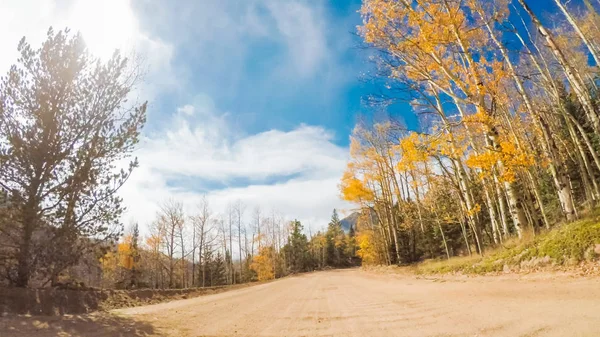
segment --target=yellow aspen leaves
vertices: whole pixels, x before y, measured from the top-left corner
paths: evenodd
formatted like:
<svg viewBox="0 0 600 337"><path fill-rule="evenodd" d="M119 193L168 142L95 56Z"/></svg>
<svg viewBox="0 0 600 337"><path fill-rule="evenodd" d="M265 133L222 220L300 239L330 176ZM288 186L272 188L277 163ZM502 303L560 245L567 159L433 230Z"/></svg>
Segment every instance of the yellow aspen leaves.
<svg viewBox="0 0 600 337"><path fill-rule="evenodd" d="M254 256L250 268L256 272L258 280L261 281L270 280L275 278L275 273L276 257L277 253L272 246L264 246L266 247L261 247L258 254Z"/></svg>
<svg viewBox="0 0 600 337"><path fill-rule="evenodd" d="M426 161L428 156L426 151L424 149L424 144L426 144L419 136L417 133L412 132L407 136L401 139L400 142L399 148L402 154L402 156L397 168L401 170L411 170L415 169L417 163L421 163Z"/></svg>
<svg viewBox="0 0 600 337"><path fill-rule="evenodd" d="M491 175L492 170L498 162L503 163L504 171L500 176L501 180L509 182L515 181L518 170L527 168L534 165L535 161L533 156L518 148L514 143L507 141L502 141L500 144L500 150L489 150L480 154L471 154L465 163L470 167L480 169L483 176L487 176Z"/></svg>
<svg viewBox="0 0 600 337"><path fill-rule="evenodd" d="M366 187L364 182L358 179L350 172L346 171L343 176L342 181L340 186L343 199L347 201L355 202L366 201L372 201L374 197L372 192Z"/></svg>
<svg viewBox="0 0 600 337"><path fill-rule="evenodd" d="M481 205L477 203L472 208L467 210L467 215L471 217L475 216L479 213L481 212Z"/></svg>
<svg viewBox="0 0 600 337"><path fill-rule="evenodd" d="M367 265L371 265L380 264L384 261L379 261L377 252L374 243L375 238L373 231L369 230L362 230L357 234L356 239L358 247L357 254L361 259L363 264Z"/></svg>
<svg viewBox="0 0 600 337"><path fill-rule="evenodd" d="M132 248L132 239L131 235L127 235L123 237L121 242L117 244L116 251L111 251L107 252L104 256L100 258L100 261L104 270L113 270L118 267L131 270L134 266L134 256Z"/></svg>

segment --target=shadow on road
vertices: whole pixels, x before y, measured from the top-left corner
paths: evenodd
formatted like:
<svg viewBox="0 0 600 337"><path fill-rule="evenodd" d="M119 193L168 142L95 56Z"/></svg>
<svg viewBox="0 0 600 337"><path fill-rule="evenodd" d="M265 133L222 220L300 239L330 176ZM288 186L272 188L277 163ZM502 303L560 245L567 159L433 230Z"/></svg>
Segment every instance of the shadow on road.
<svg viewBox="0 0 600 337"><path fill-rule="evenodd" d="M148 336L162 336L151 324L109 314L103 313L98 314L70 316L54 317L32 316L34 317L14 316L0 317L0 336L5 337L13 337L36 336L42 337L61 336L90 336L94 337L123 336L143 337Z"/></svg>

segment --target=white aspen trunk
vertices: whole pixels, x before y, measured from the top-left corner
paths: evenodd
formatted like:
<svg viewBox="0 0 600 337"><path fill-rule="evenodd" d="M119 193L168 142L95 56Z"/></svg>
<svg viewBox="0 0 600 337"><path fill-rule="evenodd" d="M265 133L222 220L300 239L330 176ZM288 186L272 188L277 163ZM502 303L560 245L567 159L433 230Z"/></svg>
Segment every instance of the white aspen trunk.
<svg viewBox="0 0 600 337"><path fill-rule="evenodd" d="M378 254L380 258L385 261L386 265L390 265L389 258L389 253L387 254L383 254L384 251L389 251L385 245L385 237L386 236L382 235L382 238L384 238L383 247L381 247L381 243L380 240L375 240L376 245L378 248ZM369 206L367 209L369 213L368 219L371 230L375 231L375 226L373 222L372 210ZM376 213L377 215L376 204L374 201L373 209ZM381 228L381 225L376 227Z"/></svg>
<svg viewBox="0 0 600 337"><path fill-rule="evenodd" d="M389 167L388 163L382 164L381 161L377 161L377 167L382 178L379 181L380 187L382 192L388 223L387 230L391 241L392 239L395 247L396 262L400 264L400 248L397 233L399 226L397 219L394 215L394 210L393 206L394 204L392 188L390 184L390 178L392 182L397 182L394 171L389 172L385 169ZM400 211L400 200L398 200L398 206ZM382 158L386 158L383 155Z"/></svg>
<svg viewBox="0 0 600 337"><path fill-rule="evenodd" d="M204 230L204 225L202 225L200 236L199 254L198 259L200 266L202 269L202 287L205 287L205 261L203 261L203 255L202 255L205 248L204 247L204 239L205 235Z"/></svg>
<svg viewBox="0 0 600 337"><path fill-rule="evenodd" d="M542 216L542 220L544 225L546 229L550 229L550 223L549 223L543 202L541 200L541 195L539 191L539 187L537 183L537 181L529 169L527 172L537 203L540 209L540 212Z"/></svg>
<svg viewBox="0 0 600 337"><path fill-rule="evenodd" d="M383 240L382 245L383 243L383 248L382 252L385 252L384 257L384 261L385 259L387 265L391 265L391 258L390 254L391 240L386 234L386 230L385 229L387 218L383 216L383 212L381 209L381 202L376 198L373 202L373 208L376 213L378 220L377 227L373 222L373 218L369 217L370 222L374 229L376 228L379 232L380 235Z"/></svg>
<svg viewBox="0 0 600 337"><path fill-rule="evenodd" d="M435 205L432 205L431 210L432 210L436 220L436 222L440 231L442 238L447 258L448 259L450 259L450 255L449 250L445 236L441 223L439 215L435 207ZM427 181L428 186L431 186L431 177L429 173L429 169L427 163L427 162L424 163L425 167L425 174Z"/></svg>
<svg viewBox="0 0 600 337"><path fill-rule="evenodd" d="M461 163L455 160L451 160L457 174L459 182L459 187L463 196L463 199L461 203L464 213L466 213L466 218L470 228L474 231L473 232L478 250L481 254L479 240L478 234L475 229L476 227L476 221L473 213L474 205L471 196L468 190L468 183L466 180L466 173ZM463 234L466 240L467 236L465 231Z"/></svg>
<svg viewBox="0 0 600 337"><path fill-rule="evenodd" d="M511 214L513 219L513 224L517 232L518 238L521 239L522 237L522 226L527 223L527 219L523 209L522 201L518 196L518 194L512 184L506 181L505 180L504 185L507 192L509 208Z"/></svg>
<svg viewBox="0 0 600 337"><path fill-rule="evenodd" d="M424 235L425 232L424 225L422 216L421 207L420 195L418 187L416 180L416 176L412 170L410 172L412 180L415 185L414 190L415 194L415 198L417 206L417 212L421 230Z"/></svg>
<svg viewBox="0 0 600 337"><path fill-rule="evenodd" d="M466 126L469 142L475 154L479 154L479 152L472 138L470 129ZM464 169L460 163L459 163L458 167L459 177L459 179L461 175L466 178L468 176L467 175ZM459 103L455 101L455 103L460 114L463 119L465 115L465 114L462 108ZM461 179L459 180L463 183L462 184L466 184L466 179ZM471 200L471 196L468 192L468 190L466 190L469 199L466 201ZM505 218L501 219L504 221L502 225L505 225ZM467 185L463 185L465 186L462 188L467 188ZM474 216L473 218L472 222L475 222ZM485 181L482 182L485 184ZM472 205L472 200L471 203Z"/></svg>
<svg viewBox="0 0 600 337"><path fill-rule="evenodd" d="M576 212L573 201L572 194L572 190L569 177L567 176L565 171L561 169L560 172L554 173L556 182L559 195L559 199L563 210L563 212L566 217L567 221L574 221L577 217Z"/></svg>
<svg viewBox="0 0 600 337"><path fill-rule="evenodd" d="M391 234L393 237L395 248L395 252L397 260L396 262L399 264L401 260L400 252L400 248L397 233L398 226L396 223L396 218L394 215L392 207L390 205L389 210L390 224L394 224L394 228L389 228L393 226L388 226L388 228L391 232ZM384 189L386 190L386 194L388 194L388 200L390 200L392 206L393 204L393 200L392 195L390 190L389 192L389 186L385 186Z"/></svg>
<svg viewBox="0 0 600 337"><path fill-rule="evenodd" d="M245 228L244 231L244 245L245 257L247 260L248 255L252 255L251 254L251 253L249 254L248 243L248 237L247 228Z"/></svg>
<svg viewBox="0 0 600 337"><path fill-rule="evenodd" d="M182 288L186 288L186 282L187 270L185 262L185 247L184 242L183 227L182 229L181 227L179 237L180 235L181 255L182 275Z"/></svg>
<svg viewBox="0 0 600 337"><path fill-rule="evenodd" d="M565 16L567 20L586 46L593 58L596 64L596 66L600 66L600 60L599 56L600 54L593 44L589 40L585 35L575 20L569 12L564 4L559 0L553 0Z"/></svg>
<svg viewBox="0 0 600 337"><path fill-rule="evenodd" d="M464 219L465 219L464 212L462 208L460 208L461 212L461 216L459 218L459 223L460 223L463 236L469 255L470 256L472 256L472 252L469 241L468 242L468 237L466 229L466 225Z"/></svg>
<svg viewBox="0 0 600 337"><path fill-rule="evenodd" d="M535 58L533 53L520 35L521 34L515 33L522 45L529 51L530 58L532 62L550 86L552 95L556 101L564 118L570 133L571 137L577 146L581 157L588 173L591 172L590 167L589 160L584 150L580 140L577 136L572 124L576 124L583 137L586 144L591 153L597 167L600 171L600 161L587 135L577 120L566 111L560 98L560 94L552 78L546 74L550 74L547 64L542 56L542 60L545 65L545 71ZM600 198L600 190L598 189L598 185L592 173L590 177L594 187L595 195L595 199ZM549 225L544 212L542 212L547 229ZM564 176L558 182L563 181L564 185ZM548 138L553 139L549 135ZM570 191L570 195L572 195L572 191ZM571 204L573 199L572 197L571 197Z"/></svg>
<svg viewBox="0 0 600 337"><path fill-rule="evenodd" d="M451 137L451 145L454 156L451 160L457 174L459 185L459 191L463 196L463 200L461 200L464 205L469 212L467 214L470 227L475 228L478 226L475 218L470 212L474 207L474 203L469 188L468 176L462 164L459 159L460 155L456 150L454 138L451 132L451 127L445 115L443 105L432 81L429 82L430 87L434 94L436 101L436 107L444 125ZM470 144L475 152L477 149L472 139L470 130L467 127L467 132ZM456 106L462 118L464 118L464 113L459 103L453 98Z"/></svg>
<svg viewBox="0 0 600 337"><path fill-rule="evenodd" d="M568 179L566 171L560 161L560 155L557 154L558 149L553 139L549 134L550 131L547 125L535 111L532 103L525 89L521 79L517 75L516 70L504 46L497 38L492 28L487 21L483 20L486 22L486 27L492 39L499 49L507 65L512 78L517 88L517 90L534 122L541 132L543 136L541 140L542 149L545 154L550 160L549 168L558 192L558 196L562 207L563 213L566 217L568 221L574 220L574 204L571 195L570 185L566 183ZM480 12L480 16L484 17L484 13ZM542 203L538 197L538 204ZM547 220L543 222L548 226ZM538 194L536 190L536 198ZM515 137L518 143L518 139Z"/></svg>
<svg viewBox="0 0 600 337"><path fill-rule="evenodd" d="M503 233L505 238L508 238L509 234L507 218L506 211L506 203L504 193L498 179L496 172L493 172L493 176L494 184L496 188L496 193L498 201L500 217L502 228Z"/></svg>
<svg viewBox="0 0 600 337"><path fill-rule="evenodd" d="M598 13L595 8L590 1L591 0L583 0L584 3L589 12L594 15L595 20L591 20L592 23L594 27L597 31L600 31L600 27L598 25L600 17L599 17ZM600 50L600 48L592 41L591 40L591 44L595 47L597 51Z"/></svg>
<svg viewBox="0 0 600 337"><path fill-rule="evenodd" d="M528 223L532 224L532 232L535 236L537 232L537 230L538 218L536 217L535 208L532 202L531 201L531 195L525 195L523 199L523 204L526 216L527 216L528 222Z"/></svg>
<svg viewBox="0 0 600 337"><path fill-rule="evenodd" d="M461 162L456 162L456 167L458 170L459 181L459 185L462 190L462 193L465 197L465 203L467 215L467 218L469 225L474 231L475 238L477 243L479 241L478 234L475 230L477 227L477 222L473 211L475 208L475 204L472 198L472 195L469 190L468 178L465 170Z"/></svg>
<svg viewBox="0 0 600 337"><path fill-rule="evenodd" d="M600 135L600 121L591 101L589 94L586 89L584 84L580 82L580 81L576 75L576 70L570 65L561 49L558 46L551 33L544 27L530 7L526 4L524 0L518 0L521 5L531 18L541 35L544 37L548 44L548 46L552 51L561 65L568 80L574 92L581 104L596 133Z"/></svg>
<svg viewBox="0 0 600 337"><path fill-rule="evenodd" d="M380 232L381 237L383 238L385 247L384 247L386 263L387 265L391 265L391 260L390 249L392 242L391 236L386 235L386 228L389 228L389 220L386 208L382 209L381 204L385 204L385 200L380 202L377 198L374 201L374 208L377 214L378 218L378 228ZM369 183L369 184L372 191L376 187ZM380 185L381 187L381 182L378 181Z"/></svg>
<svg viewBox="0 0 600 337"><path fill-rule="evenodd" d="M568 118L566 118L566 122L571 138L575 143L577 147L578 151L578 160L580 164L584 169L582 176L586 177L587 182L588 186L591 183L593 187L592 198L593 202L597 201L600 196L600 190L597 183L593 173L589 159L582 144L573 127L572 121Z"/></svg>
<svg viewBox="0 0 600 337"><path fill-rule="evenodd" d="M173 288L174 265L174 255L175 249L174 251L175 237L175 225L176 224L172 223L168 226L170 226L170 236L169 238L170 242L170 246L168 250L169 256L169 288Z"/></svg>
<svg viewBox="0 0 600 337"><path fill-rule="evenodd" d="M446 255L448 260L450 259L450 255L447 243L444 232L438 217L437 218L437 213L436 215L437 223L440 231L445 249Z"/></svg>
<svg viewBox="0 0 600 337"><path fill-rule="evenodd" d="M591 153L592 157L593 158L597 168L600 170L600 159L597 154L590 139L582 125L572 116L568 114L568 118L570 118L571 122L576 126L579 133L586 144L590 153Z"/></svg>
<svg viewBox="0 0 600 337"><path fill-rule="evenodd" d="M578 154L574 154L577 160L578 166L582 180L582 183L586 200L590 202L592 207L594 206L596 201L595 192L592 187L589 176L591 172L588 171L588 169L583 162L581 158Z"/></svg>
<svg viewBox="0 0 600 337"><path fill-rule="evenodd" d="M459 182L458 186L459 187L460 203L460 209L461 213L459 217L459 221L464 240L470 256L472 255L469 244L467 236L466 227L464 223L464 217L463 210L466 206L463 194ZM454 167L454 174L457 181L459 181L457 165L461 163L456 164L456 159L451 159L452 166ZM443 167L443 164L439 158L440 157L436 157L437 160L440 166ZM448 176L451 174L446 171Z"/></svg>
<svg viewBox="0 0 600 337"><path fill-rule="evenodd" d="M223 238L223 250L224 258L227 259L227 241L226 230L223 219L222 221L221 219L221 226ZM231 267L229 261L224 261L227 263L225 263L227 267L226 279L227 283L231 284L231 273L230 269Z"/></svg>
<svg viewBox="0 0 600 337"><path fill-rule="evenodd" d="M230 248L229 257L230 261L229 261L231 276L232 284L236 283L235 273L235 269L233 261L233 254L232 235L233 237L232 229L233 221L232 216L233 218L231 206L229 206L228 222L229 226L229 250Z"/></svg>
<svg viewBox="0 0 600 337"><path fill-rule="evenodd" d="M392 244L391 237L389 234L389 228L390 226L388 222L387 226L379 226L382 236L387 245L387 247L385 250L386 256L385 254L387 264L390 265L392 264L392 259L389 247L390 248ZM386 231L387 228L387 233Z"/></svg>
<svg viewBox="0 0 600 337"><path fill-rule="evenodd" d="M242 206L238 202L237 207L237 213L238 221L237 225L238 229L238 245L239 255L240 273L240 277L243 282L243 266L242 253L241 232L241 226L242 226L241 222L242 212Z"/></svg>
<svg viewBox="0 0 600 337"><path fill-rule="evenodd" d="M578 217L579 217L579 215L577 211L577 209L575 209L575 216ZM570 180L569 179L569 184L571 184L571 191L573 191L572 185L572 181Z"/></svg>
<svg viewBox="0 0 600 337"><path fill-rule="evenodd" d="M524 226L528 223L527 218L523 209L523 200L520 191L517 191L516 184L513 182L504 180L503 184L506 190L509 208L518 237L522 239L522 226ZM486 143L495 151L500 151L501 149L499 144L497 132L495 128L490 128L486 134ZM500 160L496 164L496 165L500 173L505 171L504 165Z"/></svg>
<svg viewBox="0 0 600 337"><path fill-rule="evenodd" d="M196 286L195 281L195 266L196 266L195 262L196 242L196 228L194 224L192 224L192 250L191 254L192 258L192 271L191 275L192 275L191 285L194 287Z"/></svg>
<svg viewBox="0 0 600 337"><path fill-rule="evenodd" d="M483 186L484 192L486 199L486 203L490 217L492 229L492 235L494 243L494 244L498 245L499 241L499 232L498 225L496 219L496 213L492 203L492 200L489 193L487 184Z"/></svg>
<svg viewBox="0 0 600 337"><path fill-rule="evenodd" d="M380 185L384 196L385 204L390 206L385 208L389 210L389 221L390 225L387 230L391 231L390 236L392 236L394 240L396 260L399 264L401 260L400 249L397 232L400 226L397 222L397 218L394 214L394 195L393 190L395 187L397 198L397 207L400 215L402 212L402 200L399 194L399 187L396 173L388 149L384 146L381 156L383 163L379 160L377 160L377 166L381 176L384 181L380 181ZM376 148L382 148L378 141L371 141L371 144Z"/></svg>
<svg viewBox="0 0 600 337"><path fill-rule="evenodd" d="M521 238L521 226L527 223L527 220L522 207L522 202L520 199L520 194L513 182L505 182L509 198L509 207L519 238ZM483 83L479 74L478 70L474 65L473 57L466 46L455 25L453 23L452 27L455 37L468 64L469 69L475 83ZM499 150L499 143L497 140L497 129L493 128L486 131L486 137L491 143L494 150ZM485 107L485 97L481 92L480 88L477 86L478 96L478 102L475 102L478 112L488 113ZM450 7L446 1L444 0L444 4L448 13L451 13ZM504 170L504 166L500 161L497 165L502 172Z"/></svg>

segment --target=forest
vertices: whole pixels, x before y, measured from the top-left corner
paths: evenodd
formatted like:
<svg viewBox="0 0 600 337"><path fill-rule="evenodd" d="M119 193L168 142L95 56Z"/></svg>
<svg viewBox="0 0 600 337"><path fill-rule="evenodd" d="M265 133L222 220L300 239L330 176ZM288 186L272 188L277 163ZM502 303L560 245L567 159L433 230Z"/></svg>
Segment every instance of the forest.
<svg viewBox="0 0 600 337"><path fill-rule="evenodd" d="M357 250L353 227L346 233L335 209L325 231L306 236L304 226L297 220L286 222L280 216L273 213L264 216L259 207L252 211L252 224L245 224L244 205L240 202L230 205L225 216L212 213L206 198L198 207L198 213L186 216L181 203L169 202L162 205L149 235L144 240L140 237L137 224L133 224L129 232L124 235L116 246L111 246L100 258L98 281L90 283L109 288L158 288L163 289L218 286L270 280L292 274L332 268L344 268L358 265L356 254Z"/></svg>
<svg viewBox="0 0 600 337"><path fill-rule="evenodd" d="M549 17L538 17L525 0L454 1L364 0L361 12L363 23L358 30L366 45L376 51L377 72L372 76L386 88L367 100L376 107L407 101L418 120L418 126L410 128L392 117L357 124L351 137L350 160L341 182L342 197L363 211L356 233L363 264L404 264L422 260L474 254L484 255L487 250L501 247L504 243L537 235L563 223L574 221L594 208L600 196L598 181L600 174L600 113L598 66L600 62L600 18L597 1L583 0L580 7L557 0L549 1L559 9Z"/></svg>

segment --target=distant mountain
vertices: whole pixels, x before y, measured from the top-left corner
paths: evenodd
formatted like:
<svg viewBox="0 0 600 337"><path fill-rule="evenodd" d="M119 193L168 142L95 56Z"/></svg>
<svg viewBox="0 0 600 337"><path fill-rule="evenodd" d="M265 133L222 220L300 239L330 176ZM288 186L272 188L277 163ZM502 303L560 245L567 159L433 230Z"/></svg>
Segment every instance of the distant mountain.
<svg viewBox="0 0 600 337"><path fill-rule="evenodd" d="M353 213L346 217L340 221L342 228L345 233L349 232L351 227L353 227L356 231L356 226L360 213L358 212L353 212Z"/></svg>

